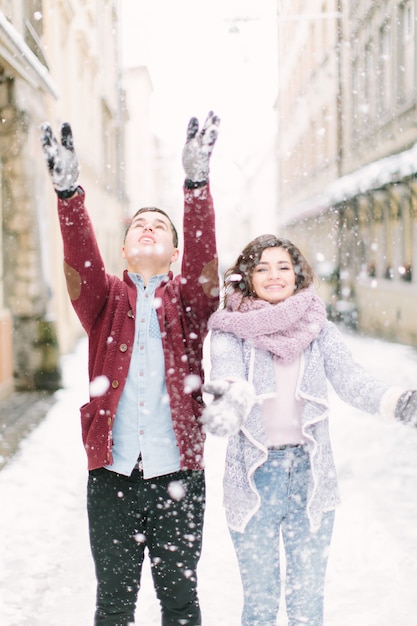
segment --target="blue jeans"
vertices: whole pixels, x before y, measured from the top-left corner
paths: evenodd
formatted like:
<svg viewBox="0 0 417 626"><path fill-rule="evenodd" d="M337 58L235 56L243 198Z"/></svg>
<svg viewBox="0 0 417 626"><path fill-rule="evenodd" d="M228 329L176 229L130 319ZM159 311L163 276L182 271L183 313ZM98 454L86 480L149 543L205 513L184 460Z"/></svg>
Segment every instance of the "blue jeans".
<svg viewBox="0 0 417 626"><path fill-rule="evenodd" d="M325 575L334 519L334 511L325 513L320 528L312 533L306 510L310 465L308 455L303 446L281 450L269 450L268 459L255 473L255 483L261 498L260 508L249 522L243 533L230 531L237 556L243 588L244 602L241 626L276 626L281 593L280 534L282 537L286 560L285 596L289 626L323 626L323 602Z"/></svg>

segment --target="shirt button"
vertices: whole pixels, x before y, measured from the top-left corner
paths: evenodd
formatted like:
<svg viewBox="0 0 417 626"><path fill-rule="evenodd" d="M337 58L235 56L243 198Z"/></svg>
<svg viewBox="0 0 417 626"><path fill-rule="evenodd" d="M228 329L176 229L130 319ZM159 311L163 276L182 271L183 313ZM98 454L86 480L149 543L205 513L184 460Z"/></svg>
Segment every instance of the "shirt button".
<svg viewBox="0 0 417 626"><path fill-rule="evenodd" d="M142 371L138 374L141 376L145 375L144 374L144 372Z"/></svg>
<svg viewBox="0 0 417 626"><path fill-rule="evenodd" d="M142 322L140 323L142 323L146 322L145 321L144 317L143 319L142 317L140 321Z"/></svg>
<svg viewBox="0 0 417 626"><path fill-rule="evenodd" d="M119 350L122 352L126 352L127 350L127 344L123 343L121 345L120 343Z"/></svg>
<svg viewBox="0 0 417 626"><path fill-rule="evenodd" d="M134 316L133 310L129 310L127 314L129 316L127 317L133 318Z"/></svg>
<svg viewBox="0 0 417 626"><path fill-rule="evenodd" d="M143 350L144 349L144 345L141 345L140 348L140 350Z"/></svg>
<svg viewBox="0 0 417 626"><path fill-rule="evenodd" d="M112 388L116 389L119 385L119 381L117 380L113 380L111 384L112 386Z"/></svg>
<svg viewBox="0 0 417 626"><path fill-rule="evenodd" d="M139 433L141 435L145 434L144 433L144 430L140 430Z"/></svg>

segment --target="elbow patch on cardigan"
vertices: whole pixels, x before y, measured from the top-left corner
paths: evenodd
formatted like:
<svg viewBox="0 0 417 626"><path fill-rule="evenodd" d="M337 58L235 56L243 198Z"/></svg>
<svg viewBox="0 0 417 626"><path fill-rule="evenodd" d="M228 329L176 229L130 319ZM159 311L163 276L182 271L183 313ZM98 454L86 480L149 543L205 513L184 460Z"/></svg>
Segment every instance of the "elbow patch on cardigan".
<svg viewBox="0 0 417 626"><path fill-rule="evenodd" d="M219 288L218 265L218 261L217 257L205 265L202 271L199 279L202 286L204 292L206 296L213 298L219 296Z"/></svg>
<svg viewBox="0 0 417 626"><path fill-rule="evenodd" d="M66 279L68 292L71 299L73 302L79 298L81 291L82 281L79 272L74 269L64 261L64 271Z"/></svg>

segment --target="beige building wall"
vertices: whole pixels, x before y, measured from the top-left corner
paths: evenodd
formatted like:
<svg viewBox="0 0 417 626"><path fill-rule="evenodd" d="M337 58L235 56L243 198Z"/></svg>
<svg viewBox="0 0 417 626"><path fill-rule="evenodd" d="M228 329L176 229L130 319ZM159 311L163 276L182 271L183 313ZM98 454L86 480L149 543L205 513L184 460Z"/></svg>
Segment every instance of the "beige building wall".
<svg viewBox="0 0 417 626"><path fill-rule="evenodd" d="M415 0L376 2L369 3L364 0L345 3L343 25L344 33L343 76L345 95L343 125L342 129L344 150L343 161L343 173L349 173L369 163L410 148L416 141L416 84L417 77L415 32L416 4Z"/></svg>
<svg viewBox="0 0 417 626"><path fill-rule="evenodd" d="M335 15L337 1L312 0L308 2L287 0L280 3L280 11L278 15L279 71L279 94L277 103L279 124L279 139L278 148L280 168L280 202L283 215L294 206L298 205L318 192L338 175L339 144L337 131L338 113L337 103L338 95L338 73L337 50L339 44L337 27L338 19Z"/></svg>
<svg viewBox="0 0 417 626"><path fill-rule="evenodd" d="M326 186L338 177L340 169L339 100L341 96L338 57L340 47L338 5L337 0L296 0L285 0L279 3L278 26L279 91L277 102L278 128L278 168L279 172L278 195L279 219L283 232L297 244L319 274L331 272L335 265L334 244L337 231L337 221L333 215L324 214L325 205L315 204L312 212L311 199L321 195ZM320 286L327 293L326 284Z"/></svg>
<svg viewBox="0 0 417 626"><path fill-rule="evenodd" d="M57 134L63 122L69 121L72 127L75 146L81 165L79 181L86 191L86 201L95 229L107 271L120 274L122 268L121 249L124 229L126 198L124 175L124 135L125 111L122 100L123 96L119 55L117 2L108 0L99 4L93 0L84 1L60 2L45 0L42 5L45 17L43 45L47 55L50 73L56 80L59 95L57 99L47 98L45 104L45 114ZM47 207L47 221L53 227L48 263L52 270L51 281L55 288L53 296L59 335L63 352L73 348L75 338L81 334L80 325L68 303L65 285L62 280L62 247L56 212L56 199L48 175L42 174L39 187L39 202Z"/></svg>
<svg viewBox="0 0 417 626"><path fill-rule="evenodd" d="M121 247L128 208L125 178L125 136L126 108L119 48L119 3L115 0L21 0L0 1L0 115L1 196L0 211L2 228L0 274L0 395L10 392L10 388L55 388L60 385L59 354L69 351L83 332L69 302L63 274L62 246L56 211L57 202L45 164L39 141L39 126L45 120L49 121L57 135L64 120L71 123L77 152L81 165L80 184L86 189L86 199L108 272L121 274L122 268Z"/></svg>
<svg viewBox="0 0 417 626"><path fill-rule="evenodd" d="M0 378L0 395L8 394L15 384L27 388L32 388L46 381L41 381L43 371L48 374L48 383L52 389L59 383L59 373L56 361L52 366L50 356L55 347L54 327L48 315L49 290L44 278L40 247L42 235L34 196L39 160L39 140L36 154L33 150L33 124L42 110L42 98L46 93L56 97L56 88L52 79L35 53L37 33L35 27L30 31L29 16L33 14L39 3L1 2L0 7L0 127L1 229L2 235L0 243L2 273L0 277L0 304L2 320L0 338L3 363ZM51 335L50 348L46 349L44 341L46 331Z"/></svg>
<svg viewBox="0 0 417 626"><path fill-rule="evenodd" d="M281 78L277 109L280 127L279 175L280 217L284 229L306 254L321 278L321 291L336 319L348 319L365 332L417 345L417 341L413 311L417 310L417 200L415 180L417 172L417 152L416 99L417 75L416 0L376 2L339 0L335 2L280 2L280 41L279 55ZM320 111L330 124L318 123Z"/></svg>
<svg viewBox="0 0 417 626"><path fill-rule="evenodd" d="M145 66L127 68L124 75L124 82L126 89L126 106L128 113L125 127L126 135L126 186L129 191L128 202L128 213L130 217L140 208L146 206L159 206L161 202L161 186L158 179L158 166L157 159L158 149L157 140L152 131L151 101L153 90L152 82L148 70Z"/></svg>

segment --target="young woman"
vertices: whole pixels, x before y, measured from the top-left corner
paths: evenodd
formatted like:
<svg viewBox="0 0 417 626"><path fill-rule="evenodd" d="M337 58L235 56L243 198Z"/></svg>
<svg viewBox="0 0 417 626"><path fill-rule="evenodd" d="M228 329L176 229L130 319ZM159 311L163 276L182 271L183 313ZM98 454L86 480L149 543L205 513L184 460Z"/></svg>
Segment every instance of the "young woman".
<svg viewBox="0 0 417 626"><path fill-rule="evenodd" d="M211 330L211 381L204 389L215 397L206 408L203 417L206 430L215 434L229 434L224 481L224 500L227 519L240 568L244 597L242 626L275 626L279 608L281 581L279 550L280 532L283 540L286 571L285 595L289 626L321 626L323 622L323 599L325 575L334 519L334 510L339 501L336 472L329 435L329 409L326 389L328 380L342 399L353 406L369 412L392 416L417 425L417 392L387 387L375 379L353 360L336 327L326 319L325 308L314 292L312 269L297 247L290 242L271 235L263 235L248 244L225 275L224 308L213 314L209 323Z"/></svg>

